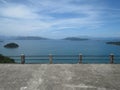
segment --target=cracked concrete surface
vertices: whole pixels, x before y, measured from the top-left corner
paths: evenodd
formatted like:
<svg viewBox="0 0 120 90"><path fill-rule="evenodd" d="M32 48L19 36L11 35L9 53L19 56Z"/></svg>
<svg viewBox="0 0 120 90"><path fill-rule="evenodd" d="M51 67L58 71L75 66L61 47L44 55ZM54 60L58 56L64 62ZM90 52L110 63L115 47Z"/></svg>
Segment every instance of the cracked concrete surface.
<svg viewBox="0 0 120 90"><path fill-rule="evenodd" d="M120 86L120 65L118 64L23 64L25 65L17 64L0 64L0 90L119 90Z"/></svg>

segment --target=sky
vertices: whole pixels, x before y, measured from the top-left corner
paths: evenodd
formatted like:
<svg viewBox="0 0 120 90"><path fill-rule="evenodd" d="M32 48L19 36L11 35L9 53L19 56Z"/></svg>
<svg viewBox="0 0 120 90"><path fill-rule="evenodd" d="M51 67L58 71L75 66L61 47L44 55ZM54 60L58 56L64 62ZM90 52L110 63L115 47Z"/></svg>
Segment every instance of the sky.
<svg viewBox="0 0 120 90"><path fill-rule="evenodd" d="M54 38L73 37L85 36L96 37L119 37L120 35L120 0L0 0L0 35L11 36L38 36L50 38Z"/></svg>

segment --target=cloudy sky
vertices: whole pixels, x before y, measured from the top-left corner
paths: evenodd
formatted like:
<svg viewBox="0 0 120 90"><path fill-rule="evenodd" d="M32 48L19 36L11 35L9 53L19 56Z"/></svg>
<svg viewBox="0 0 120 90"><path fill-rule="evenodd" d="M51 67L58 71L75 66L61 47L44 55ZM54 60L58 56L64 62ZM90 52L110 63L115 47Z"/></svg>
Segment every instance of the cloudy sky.
<svg viewBox="0 0 120 90"><path fill-rule="evenodd" d="M39 36L53 38L59 38L71 36L83 36L102 37L116 37L120 36L120 0L0 0L0 35L20 36Z"/></svg>

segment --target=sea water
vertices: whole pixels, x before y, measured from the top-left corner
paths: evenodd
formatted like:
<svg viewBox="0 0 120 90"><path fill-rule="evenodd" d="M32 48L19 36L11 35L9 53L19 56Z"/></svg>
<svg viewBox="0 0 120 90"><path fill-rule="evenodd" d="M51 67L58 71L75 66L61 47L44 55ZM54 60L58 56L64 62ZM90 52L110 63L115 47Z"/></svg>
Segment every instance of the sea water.
<svg viewBox="0 0 120 90"><path fill-rule="evenodd" d="M101 58L103 57L84 57L85 60L82 62L86 62L87 58L88 59L92 61L89 61L94 63L100 61L107 63L109 59L109 56L111 53L115 55L116 56L120 56L120 46L112 45L108 44L107 45L105 40L92 40L78 41L60 40L5 40L4 42L0 42L0 54L2 54L6 56L20 56L21 54L25 54L27 56L40 56L52 54L53 56L56 55L73 55L73 57L64 57L63 61L61 57L57 58L57 57L53 59L56 59L56 58L61 60L61 63L77 63L79 60L79 54L82 54L84 56L105 56L102 60ZM12 49L4 48L4 45L12 42L16 43L20 46L18 48ZM36 60L34 58L30 60L28 60L29 64L31 62L35 63L39 63L40 61ZM47 59L49 59L50 58L46 58L46 60L41 60L41 63L45 63L49 61ZM120 58L118 57L117 57L116 62L117 63L119 63L120 62L119 60ZM77 56L78 54L78 57L74 57L74 55ZM67 60L65 62L65 59L69 59ZM54 62L57 62L57 59L56 61L54 60Z"/></svg>

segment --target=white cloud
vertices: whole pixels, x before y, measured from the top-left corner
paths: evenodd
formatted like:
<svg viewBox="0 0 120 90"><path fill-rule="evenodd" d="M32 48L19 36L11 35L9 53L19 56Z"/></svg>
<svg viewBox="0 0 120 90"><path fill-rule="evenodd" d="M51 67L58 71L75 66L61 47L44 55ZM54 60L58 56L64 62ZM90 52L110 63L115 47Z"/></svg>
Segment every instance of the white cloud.
<svg viewBox="0 0 120 90"><path fill-rule="evenodd" d="M35 32L33 31L40 29L38 30L43 30L47 29L51 27L51 24L38 21L34 20L32 22L28 20L23 21L22 19L22 21L18 21L10 19L3 19L5 20L1 19L0 24L1 29L2 31L0 32L5 32L3 33L9 32L9 34L13 35L17 33L20 34L26 34L30 32Z"/></svg>
<svg viewBox="0 0 120 90"><path fill-rule="evenodd" d="M12 5L14 6L11 5L10 6L4 7L0 9L0 14L5 17L15 18L19 18L30 19L34 19L38 18L38 15L31 11L30 9L23 5L14 5L16 6Z"/></svg>

